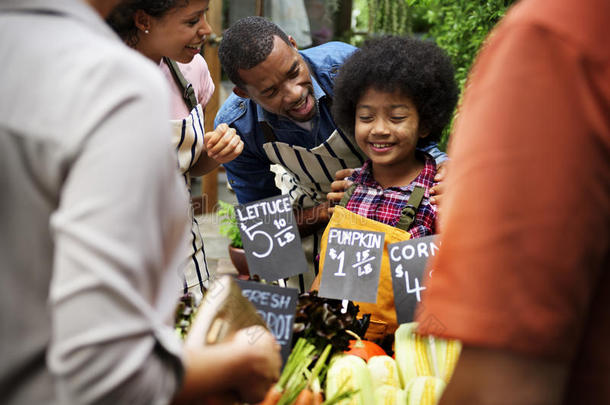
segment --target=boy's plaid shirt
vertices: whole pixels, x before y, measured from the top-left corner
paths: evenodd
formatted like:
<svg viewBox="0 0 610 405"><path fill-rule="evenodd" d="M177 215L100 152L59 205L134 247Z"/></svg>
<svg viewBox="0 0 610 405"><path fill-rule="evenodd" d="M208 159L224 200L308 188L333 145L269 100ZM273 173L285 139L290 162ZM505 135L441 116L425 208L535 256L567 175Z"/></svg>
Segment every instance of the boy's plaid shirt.
<svg viewBox="0 0 610 405"><path fill-rule="evenodd" d="M373 177L371 170L371 161L367 160L362 167L356 170L348 179L358 184L345 208L350 211L370 219L378 221L394 227L400 219L401 211L405 206L415 186L421 186L425 188L425 193L414 220L408 231L412 238L416 238L435 234L435 220L437 212L436 206L430 204L429 197L429 190L434 184L434 177L436 173L436 165L434 160L428 155L424 153L425 161L424 167L421 172L408 186L383 188Z"/></svg>

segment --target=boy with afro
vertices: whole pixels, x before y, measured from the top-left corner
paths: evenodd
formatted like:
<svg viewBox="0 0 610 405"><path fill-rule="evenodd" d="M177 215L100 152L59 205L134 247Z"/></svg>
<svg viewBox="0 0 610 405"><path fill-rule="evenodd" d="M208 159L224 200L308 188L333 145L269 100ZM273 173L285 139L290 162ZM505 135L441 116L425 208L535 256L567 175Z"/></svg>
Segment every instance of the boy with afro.
<svg viewBox="0 0 610 405"><path fill-rule="evenodd" d="M435 161L429 156L415 148L439 140L443 130L450 121L458 96L453 67L447 55L435 43L409 37L386 36L369 40L346 61L340 70L335 83L335 95L332 110L336 123L346 134L354 136L359 147L369 159L347 179L353 183L343 197L342 204L350 211L391 226L401 226L402 213L413 191L418 188L423 195L412 221L405 230L414 238L434 234L437 208L429 202L429 189L433 186L436 169Z"/></svg>
<svg viewBox="0 0 610 405"><path fill-rule="evenodd" d="M355 137L355 141L368 159L361 168L355 170L347 180L353 182L344 193L340 203L348 211L336 209L322 239L324 246L330 228L346 226L385 232L385 244L407 239L406 231L414 238L435 234L437 207L430 203L430 189L434 184L436 165L432 157L416 148L438 140L449 121L457 101L458 93L452 65L446 54L434 43L413 38L386 36L367 41L362 48L354 52L341 67L335 82L335 93L332 110L336 123L346 135ZM397 323L387 249L384 249L376 303L358 302L361 313L371 313L370 323L365 338L380 341L392 336L397 327ZM320 274L311 288L317 289L321 280ZM320 259L323 266L325 253L323 248Z"/></svg>

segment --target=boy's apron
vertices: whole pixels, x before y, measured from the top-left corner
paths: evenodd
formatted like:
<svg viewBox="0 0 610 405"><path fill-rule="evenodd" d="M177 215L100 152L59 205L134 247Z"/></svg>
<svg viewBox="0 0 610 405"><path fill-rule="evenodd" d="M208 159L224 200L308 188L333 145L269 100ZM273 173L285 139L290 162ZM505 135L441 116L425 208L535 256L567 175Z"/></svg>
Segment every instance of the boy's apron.
<svg viewBox="0 0 610 405"><path fill-rule="evenodd" d="M336 130L320 145L310 149L277 141L271 127L265 122L259 122L267 141L262 146L268 158L274 163L287 170L280 175L281 188L287 191L295 208L309 208L327 201L326 195L330 191L330 185L334 180L335 172L341 169L361 167L364 162L364 156L354 141ZM303 275L289 279L288 284L297 288L302 292L307 291L317 273L314 263L314 259L317 255L321 229L320 232L302 239L307 261L311 266L310 271Z"/></svg>
<svg viewBox="0 0 610 405"><path fill-rule="evenodd" d="M354 183L345 193L340 205L335 206L333 214L321 238L320 255L320 271L311 289L318 290L323 268L329 231L331 227L381 232L385 233L379 283L376 303L354 302L359 307L359 314L371 313L370 325L364 337L369 340L374 340L382 338L386 335L394 333L397 328L397 322L393 292L392 278L388 250L388 245L394 243L410 239L411 235L406 231L412 223L425 191L422 187L415 187L402 212L398 223L395 227L355 214L344 207L351 197L356 185Z"/></svg>
<svg viewBox="0 0 610 405"><path fill-rule="evenodd" d="M177 152L179 169L184 179L189 195L191 191L191 178L188 171L198 160L204 150L204 120L203 107L197 101L192 85L186 81L175 62L164 57L164 61L167 65L179 88L183 89L183 96L185 103L190 110L189 116L180 120L170 120L172 132L172 143ZM189 204L189 212L191 219L191 235L190 240L191 252L183 266L184 280L184 293L190 292L194 294L198 300L201 299L211 276L208 269L203 242L198 223L195 217L193 207Z"/></svg>

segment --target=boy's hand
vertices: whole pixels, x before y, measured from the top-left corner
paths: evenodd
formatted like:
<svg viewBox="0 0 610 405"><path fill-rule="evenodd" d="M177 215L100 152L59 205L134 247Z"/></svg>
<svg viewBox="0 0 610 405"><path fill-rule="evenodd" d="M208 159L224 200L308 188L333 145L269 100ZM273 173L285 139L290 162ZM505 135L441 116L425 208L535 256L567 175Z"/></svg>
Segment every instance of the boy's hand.
<svg viewBox="0 0 610 405"><path fill-rule="evenodd" d="M331 191L327 195L327 199L329 203L328 212L331 216L334 210L334 205L338 204L341 200L343 196L344 192L352 183L351 181L345 180L353 173L354 169L341 169L335 173L335 180L331 184Z"/></svg>
<svg viewBox="0 0 610 405"><path fill-rule="evenodd" d="M446 163L444 162L437 165L437 172L433 180L437 183L430 189L430 195L432 196L430 199L430 203L434 205L440 205L442 197L444 190L444 181L446 177L447 167Z"/></svg>
<svg viewBox="0 0 610 405"><path fill-rule="evenodd" d="M206 148L208 156L220 164L230 162L243 152L244 144L234 128L230 128L227 124L221 122L215 130L205 133L204 138L204 144Z"/></svg>

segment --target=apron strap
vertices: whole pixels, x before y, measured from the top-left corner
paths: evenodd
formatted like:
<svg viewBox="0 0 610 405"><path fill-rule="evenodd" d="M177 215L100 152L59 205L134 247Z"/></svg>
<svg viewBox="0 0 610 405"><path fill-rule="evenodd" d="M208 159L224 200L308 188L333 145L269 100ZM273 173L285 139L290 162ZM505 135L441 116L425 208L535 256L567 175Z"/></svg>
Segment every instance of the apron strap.
<svg viewBox="0 0 610 405"><path fill-rule="evenodd" d="M406 206L402 209L400 218L398 223L394 226L407 232L413 221L425 194L425 188L420 186L415 186L407 202ZM358 184L354 183L345 190L345 191L339 205L345 208Z"/></svg>
<svg viewBox="0 0 610 405"><path fill-rule="evenodd" d="M195 94L192 84L187 81L182 74L176 62L166 57L163 57L163 61L167 64L174 80L178 86L182 91L182 96L185 103L189 109L189 112L196 107L198 103Z"/></svg>
<svg viewBox="0 0 610 405"><path fill-rule="evenodd" d="M345 190L342 198L338 205L339 205L345 208L357 186L357 184L353 183Z"/></svg>
<svg viewBox="0 0 610 405"><path fill-rule="evenodd" d="M406 206L402 209L401 216L398 222L394 227L407 231L413 222L416 214L423 198L425 194L425 188L420 186L415 186L407 202Z"/></svg>

